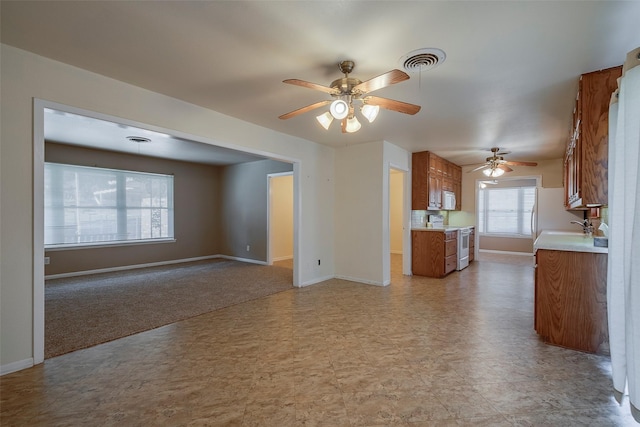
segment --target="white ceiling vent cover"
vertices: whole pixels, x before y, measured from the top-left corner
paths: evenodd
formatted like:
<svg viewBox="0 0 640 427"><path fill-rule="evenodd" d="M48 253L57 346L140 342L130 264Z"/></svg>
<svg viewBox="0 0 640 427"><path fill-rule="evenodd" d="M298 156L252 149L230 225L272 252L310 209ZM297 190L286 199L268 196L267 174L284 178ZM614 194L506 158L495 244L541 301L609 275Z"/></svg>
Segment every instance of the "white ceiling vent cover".
<svg viewBox="0 0 640 427"><path fill-rule="evenodd" d="M425 48L412 51L400 58L400 62L404 70L408 72L416 72L428 70L434 68L442 63L446 58L445 52L436 48Z"/></svg>

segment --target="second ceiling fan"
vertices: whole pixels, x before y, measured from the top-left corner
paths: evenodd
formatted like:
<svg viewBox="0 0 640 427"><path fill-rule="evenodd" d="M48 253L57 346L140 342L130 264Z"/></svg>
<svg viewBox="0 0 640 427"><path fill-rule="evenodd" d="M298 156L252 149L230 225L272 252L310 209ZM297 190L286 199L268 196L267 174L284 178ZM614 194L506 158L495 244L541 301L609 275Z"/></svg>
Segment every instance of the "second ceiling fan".
<svg viewBox="0 0 640 427"><path fill-rule="evenodd" d="M471 172L482 170L485 175L494 178L503 175L504 173L513 171L514 170L508 166L537 166L537 162L509 161L505 160L503 156L504 155L508 154L508 152L501 152L498 147L491 148L492 156L486 158L486 162L480 166L468 171Z"/></svg>
<svg viewBox="0 0 640 427"><path fill-rule="evenodd" d="M338 64L340 71L346 76L335 80L328 86L321 85L298 79L287 79L282 82L328 93L333 99L320 101L279 116L280 119L287 119L330 104L330 110L317 117L318 122L327 130L334 119L341 120L342 133L355 132L360 129L360 124L355 115L355 108L354 103L360 103L360 113L371 122L375 119L380 108L386 109L406 114L414 115L421 110L420 106L400 101L368 95L371 92L410 79L409 75L400 70L395 69L363 82L357 78L349 77L355 65L353 61L343 61Z"/></svg>

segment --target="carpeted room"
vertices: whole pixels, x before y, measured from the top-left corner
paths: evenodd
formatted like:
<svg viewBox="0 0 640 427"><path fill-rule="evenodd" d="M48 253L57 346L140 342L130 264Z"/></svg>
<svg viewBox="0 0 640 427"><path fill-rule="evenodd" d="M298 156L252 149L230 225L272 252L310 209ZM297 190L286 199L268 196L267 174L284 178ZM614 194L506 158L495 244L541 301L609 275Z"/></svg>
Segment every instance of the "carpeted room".
<svg viewBox="0 0 640 427"><path fill-rule="evenodd" d="M174 238L142 245L92 245L81 247L45 247L45 255L50 261L45 270L45 357L51 357L111 340L291 288L293 281L291 268L253 264L266 262L268 241L262 235L267 235L267 175L291 171L292 164L260 159L248 163L222 166L149 157L46 142L46 162L104 167L118 169L171 174L174 179ZM252 242L251 250L244 248L244 241ZM148 268L129 269L138 265ZM180 264L175 261L193 261Z"/></svg>

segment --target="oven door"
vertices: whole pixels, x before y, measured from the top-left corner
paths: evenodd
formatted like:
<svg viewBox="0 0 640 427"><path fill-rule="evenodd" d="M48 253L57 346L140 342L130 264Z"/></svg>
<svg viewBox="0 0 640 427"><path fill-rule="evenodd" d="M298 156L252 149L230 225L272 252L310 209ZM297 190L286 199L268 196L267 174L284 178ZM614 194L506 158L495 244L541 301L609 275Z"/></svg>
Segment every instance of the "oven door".
<svg viewBox="0 0 640 427"><path fill-rule="evenodd" d="M470 228L464 228L459 230L458 235L458 253L457 270L461 270L465 268L469 265L469 254L470 232Z"/></svg>

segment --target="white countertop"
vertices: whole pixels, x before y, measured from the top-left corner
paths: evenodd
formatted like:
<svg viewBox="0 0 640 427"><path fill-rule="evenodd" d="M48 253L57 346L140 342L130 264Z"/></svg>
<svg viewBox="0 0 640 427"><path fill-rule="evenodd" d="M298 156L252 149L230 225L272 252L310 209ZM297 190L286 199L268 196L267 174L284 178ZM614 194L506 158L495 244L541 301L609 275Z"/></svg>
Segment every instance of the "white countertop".
<svg viewBox="0 0 640 427"><path fill-rule="evenodd" d="M583 233L579 232L568 232L564 231L544 230L534 242L534 252L540 249L577 252L608 253L608 248L594 246L593 237L589 237Z"/></svg>
<svg viewBox="0 0 640 427"><path fill-rule="evenodd" d="M436 227L416 226L412 226L411 229L413 231L437 231L441 232L454 231L460 230L462 228L473 228L476 226L450 226Z"/></svg>

